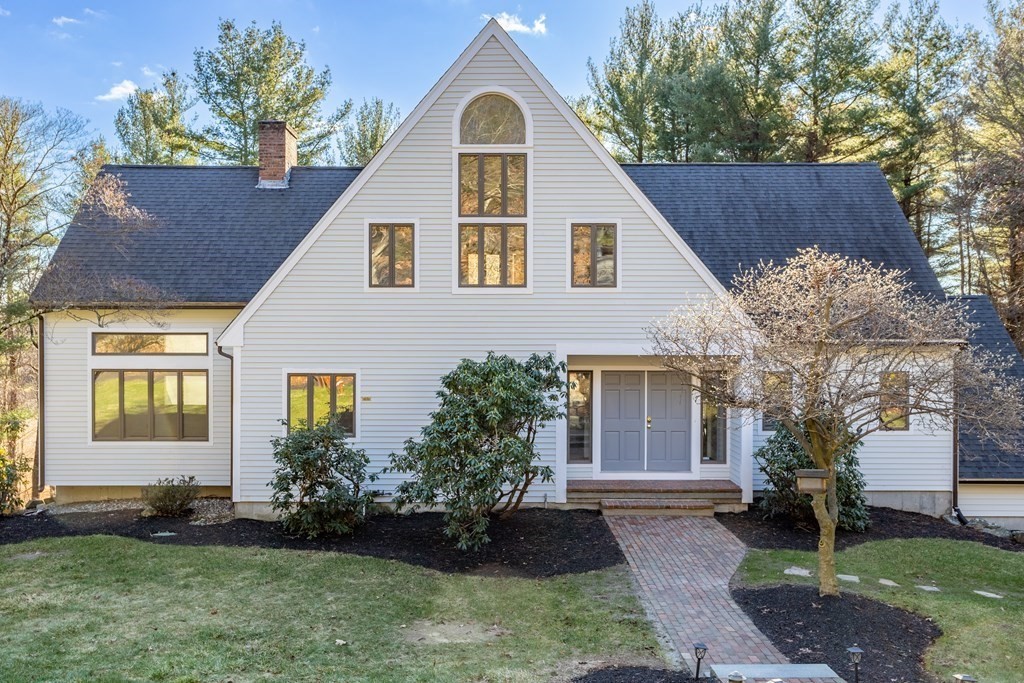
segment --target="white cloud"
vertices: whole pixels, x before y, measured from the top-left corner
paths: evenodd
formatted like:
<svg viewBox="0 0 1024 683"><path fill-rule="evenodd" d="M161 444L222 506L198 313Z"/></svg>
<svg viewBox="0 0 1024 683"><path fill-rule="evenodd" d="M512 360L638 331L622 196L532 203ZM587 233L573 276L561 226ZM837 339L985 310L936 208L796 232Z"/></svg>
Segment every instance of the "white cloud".
<svg viewBox="0 0 1024 683"><path fill-rule="evenodd" d="M123 66L123 62L119 61L114 61L110 62L110 64L115 67L119 67Z"/></svg>
<svg viewBox="0 0 1024 683"><path fill-rule="evenodd" d="M151 78L157 76L158 72L155 71L146 65L141 67L141 71L144 76Z"/></svg>
<svg viewBox="0 0 1024 683"><path fill-rule="evenodd" d="M52 23L58 26L62 27L69 24L78 24L82 23L81 20L76 19L65 16L60 16L52 18Z"/></svg>
<svg viewBox="0 0 1024 683"><path fill-rule="evenodd" d="M103 19L107 16L105 12L94 10L88 7L87 7L82 10L84 15L93 17L99 19Z"/></svg>
<svg viewBox="0 0 1024 683"><path fill-rule="evenodd" d="M99 101L114 101L123 100L136 91L139 87L133 81L126 79L111 87L107 93L94 97Z"/></svg>
<svg viewBox="0 0 1024 683"><path fill-rule="evenodd" d="M0 17L6 17L11 15L11 14L10 10L5 9L4 7L0 6Z"/></svg>
<svg viewBox="0 0 1024 683"><path fill-rule="evenodd" d="M547 31L546 24L546 16L542 13L533 22L532 26L524 23L518 14L511 14L507 12L502 12L496 15L482 15L483 20L495 19L503 29L509 32L516 32L531 35L545 35Z"/></svg>
<svg viewBox="0 0 1024 683"><path fill-rule="evenodd" d="M315 34L319 34L320 30L320 26L319 25L312 27L312 32Z"/></svg>

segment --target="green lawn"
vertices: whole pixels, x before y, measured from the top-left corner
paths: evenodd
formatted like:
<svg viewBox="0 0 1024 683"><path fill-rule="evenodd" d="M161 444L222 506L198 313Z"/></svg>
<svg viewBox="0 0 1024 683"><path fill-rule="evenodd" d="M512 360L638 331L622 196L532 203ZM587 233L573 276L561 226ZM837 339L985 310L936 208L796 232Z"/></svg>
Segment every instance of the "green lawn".
<svg viewBox="0 0 1024 683"><path fill-rule="evenodd" d="M109 536L88 536L0 546L0 650L3 654L2 681L260 681L532 681L549 679L564 662L582 658L648 658L659 650L623 568L543 580L448 575L396 562L324 552L161 545ZM422 644L407 641L408 629L421 622L475 623L483 629L498 624L506 634L486 643ZM21 556L35 551L46 553L34 559Z"/></svg>
<svg viewBox="0 0 1024 683"><path fill-rule="evenodd" d="M926 667L944 681L951 680L954 673L969 673L985 683L1016 683L1024 679L1024 553L1014 553L970 542L932 539L906 539L865 543L837 554L838 572L860 576L861 584L840 583L843 590L857 592L932 618L944 632L925 656ZM739 578L748 585L767 584L783 582L816 583L816 578L807 579L784 575L783 570L793 565L816 570L816 555L808 552L776 550L750 550L739 571ZM985 591L1006 596L1001 600L978 596L973 590ZM942 592L932 593L916 589L915 585L937 585ZM899 583L900 588L888 588L877 584L880 577Z"/></svg>

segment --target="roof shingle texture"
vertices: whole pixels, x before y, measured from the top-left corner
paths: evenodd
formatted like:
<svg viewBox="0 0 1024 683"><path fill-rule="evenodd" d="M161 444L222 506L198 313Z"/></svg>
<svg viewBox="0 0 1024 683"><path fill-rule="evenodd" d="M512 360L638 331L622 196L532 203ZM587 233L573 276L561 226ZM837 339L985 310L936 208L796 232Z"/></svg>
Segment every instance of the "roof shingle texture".
<svg viewBox="0 0 1024 683"><path fill-rule="evenodd" d="M1024 479L1024 453L1017 451L1008 451L961 428L958 436L960 474L960 480ZM970 320L976 327L970 339L970 343L996 355L1011 360L1012 364L1006 371L1009 376L1024 380L1024 359L1017 350L999 315L988 297L983 295L957 297L969 312Z"/></svg>
<svg viewBox="0 0 1024 683"><path fill-rule="evenodd" d="M623 164L626 172L721 283L728 287L738 273L770 260L780 264L795 254L797 249L817 246L827 252L840 253L855 259L865 259L878 266L904 271L919 293L941 298L945 295L919 244L909 227L880 169L874 164L768 164Z"/></svg>
<svg viewBox="0 0 1024 683"><path fill-rule="evenodd" d="M84 287L75 303L92 303L104 300L106 283L130 280L142 282L168 299L182 303L240 303L249 301L359 173L359 168L293 167L288 190L257 189L258 169L253 167L110 166L102 171L119 177L133 204L152 216L154 225L123 236L108 217L73 221L55 253L51 271L72 266L96 287ZM66 300L60 278L47 274L31 297L36 301Z"/></svg>

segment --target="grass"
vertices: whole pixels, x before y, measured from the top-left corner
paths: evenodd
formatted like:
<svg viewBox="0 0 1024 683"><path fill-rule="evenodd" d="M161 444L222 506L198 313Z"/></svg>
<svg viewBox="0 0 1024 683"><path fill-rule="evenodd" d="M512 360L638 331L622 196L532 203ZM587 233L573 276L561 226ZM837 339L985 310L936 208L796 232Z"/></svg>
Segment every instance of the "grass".
<svg viewBox="0 0 1024 683"><path fill-rule="evenodd" d="M105 535L44 540L0 547L0 614L4 614L0 645L4 658L0 681L166 681L178 683L219 680L358 681L531 681L547 679L569 658L649 657L659 649L622 568L543 580L448 575L396 562L333 553L244 548L170 546ZM499 624L508 634L486 643L421 645L407 642L404 629L417 621ZM15 557L35 550L47 553L34 560Z"/></svg>
<svg viewBox="0 0 1024 683"><path fill-rule="evenodd" d="M925 666L942 680L950 680L955 672L969 673L985 683L1012 683L1024 680L1024 657L1021 653L1021 644L1024 640L1024 553L1014 553L970 542L934 539L901 539L866 543L837 553L837 564L840 573L860 576L861 584L841 583L841 590L860 593L932 618L944 632L926 655ZM783 575L784 568L795 566L816 570L817 560L815 553L783 550L750 550L739 571L739 578L748 585L790 583L816 583L816 577L805 578ZM1006 596L1001 601L977 595L975 589ZM877 583L880 577L900 583L900 588L888 588ZM915 585L937 585L942 592L932 593L916 589Z"/></svg>

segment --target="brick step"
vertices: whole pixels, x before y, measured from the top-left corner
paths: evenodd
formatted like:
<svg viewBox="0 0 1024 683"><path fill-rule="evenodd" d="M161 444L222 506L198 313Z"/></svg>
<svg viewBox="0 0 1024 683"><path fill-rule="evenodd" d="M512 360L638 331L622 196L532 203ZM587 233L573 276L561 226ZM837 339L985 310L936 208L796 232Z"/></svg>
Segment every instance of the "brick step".
<svg viewBox="0 0 1024 683"><path fill-rule="evenodd" d="M604 491L567 491L567 502L596 502L609 498L620 498L654 500L711 500L724 503L739 503L742 499L742 492L659 492L628 490L606 490Z"/></svg>
<svg viewBox="0 0 1024 683"><path fill-rule="evenodd" d="M605 498L600 501L600 508L605 516L627 515L648 516L713 516L715 512L715 505L713 501L694 499L651 499Z"/></svg>

